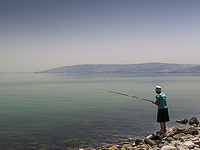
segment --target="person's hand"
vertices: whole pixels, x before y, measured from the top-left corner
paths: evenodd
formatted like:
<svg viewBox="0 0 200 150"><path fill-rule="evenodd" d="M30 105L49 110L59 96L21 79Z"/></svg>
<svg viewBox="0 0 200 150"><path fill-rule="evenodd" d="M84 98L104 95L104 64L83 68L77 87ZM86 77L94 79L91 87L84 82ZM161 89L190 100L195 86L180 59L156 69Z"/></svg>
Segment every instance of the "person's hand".
<svg viewBox="0 0 200 150"><path fill-rule="evenodd" d="M155 104L155 101L152 101L153 104Z"/></svg>

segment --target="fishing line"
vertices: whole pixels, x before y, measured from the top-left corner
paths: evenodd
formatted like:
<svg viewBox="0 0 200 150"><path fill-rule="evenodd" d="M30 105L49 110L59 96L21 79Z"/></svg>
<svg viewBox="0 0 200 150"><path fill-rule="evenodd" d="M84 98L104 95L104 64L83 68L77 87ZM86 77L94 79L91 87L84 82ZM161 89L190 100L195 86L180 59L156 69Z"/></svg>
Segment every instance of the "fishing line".
<svg viewBox="0 0 200 150"><path fill-rule="evenodd" d="M152 102L152 100L147 99L136 96L126 94L113 91L111 91L100 89L96 89L96 88L94 89L103 91L117 94L126 96L135 98L143 100Z"/></svg>

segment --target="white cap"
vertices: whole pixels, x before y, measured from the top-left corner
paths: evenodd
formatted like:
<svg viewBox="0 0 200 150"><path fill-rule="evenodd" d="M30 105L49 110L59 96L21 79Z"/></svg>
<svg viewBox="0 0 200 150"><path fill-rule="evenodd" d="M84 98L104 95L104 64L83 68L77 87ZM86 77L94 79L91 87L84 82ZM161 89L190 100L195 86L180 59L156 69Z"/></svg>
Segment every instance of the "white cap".
<svg viewBox="0 0 200 150"><path fill-rule="evenodd" d="M155 88L155 92L161 92L161 87L160 86L156 86Z"/></svg>

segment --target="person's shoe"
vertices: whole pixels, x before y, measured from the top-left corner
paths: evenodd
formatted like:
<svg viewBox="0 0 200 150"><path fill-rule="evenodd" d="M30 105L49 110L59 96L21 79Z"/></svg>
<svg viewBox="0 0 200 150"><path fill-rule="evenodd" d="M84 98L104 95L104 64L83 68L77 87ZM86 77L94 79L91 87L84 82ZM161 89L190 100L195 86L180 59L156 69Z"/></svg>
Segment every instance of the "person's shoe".
<svg viewBox="0 0 200 150"><path fill-rule="evenodd" d="M165 131L156 131L157 134L165 134Z"/></svg>

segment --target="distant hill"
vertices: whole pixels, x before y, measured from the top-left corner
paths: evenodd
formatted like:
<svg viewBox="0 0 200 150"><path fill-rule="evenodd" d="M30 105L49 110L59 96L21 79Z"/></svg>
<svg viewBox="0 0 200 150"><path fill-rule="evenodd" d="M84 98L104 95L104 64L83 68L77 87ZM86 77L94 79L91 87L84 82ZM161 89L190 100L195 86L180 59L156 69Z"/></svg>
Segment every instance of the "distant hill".
<svg viewBox="0 0 200 150"><path fill-rule="evenodd" d="M184 64L180 64L162 63L143 63L139 64L94 64L87 64L70 66L66 66L50 69L42 71L34 72L37 73L200 73L200 65Z"/></svg>

